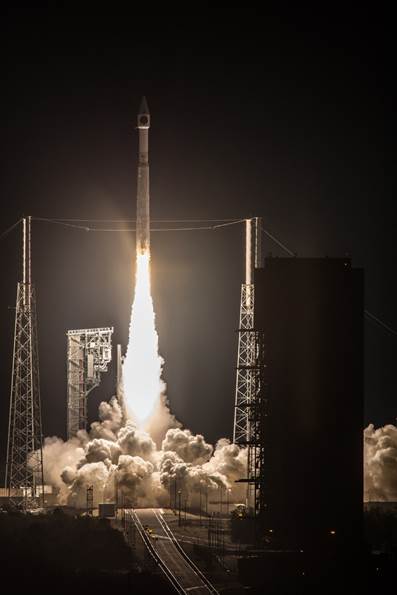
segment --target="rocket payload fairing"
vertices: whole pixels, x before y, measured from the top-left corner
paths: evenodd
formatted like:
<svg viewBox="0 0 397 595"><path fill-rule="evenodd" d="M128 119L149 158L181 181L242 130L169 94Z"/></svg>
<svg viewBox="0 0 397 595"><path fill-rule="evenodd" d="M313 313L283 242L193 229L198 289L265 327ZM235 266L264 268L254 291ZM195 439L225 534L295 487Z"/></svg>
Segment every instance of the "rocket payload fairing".
<svg viewBox="0 0 397 595"><path fill-rule="evenodd" d="M137 127L139 131L139 155L137 185L137 202L136 225L136 246L137 254L143 254L150 251L150 215L149 192L149 169L148 146L148 137L150 125L150 115L146 99L147 98L143 97L137 119Z"/></svg>

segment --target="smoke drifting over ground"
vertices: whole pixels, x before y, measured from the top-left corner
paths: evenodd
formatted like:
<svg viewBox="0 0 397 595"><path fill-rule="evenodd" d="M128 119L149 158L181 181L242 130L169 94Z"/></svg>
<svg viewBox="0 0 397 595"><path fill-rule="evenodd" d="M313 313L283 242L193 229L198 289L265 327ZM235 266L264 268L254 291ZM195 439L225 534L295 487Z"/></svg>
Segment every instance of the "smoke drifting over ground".
<svg viewBox="0 0 397 595"><path fill-rule="evenodd" d="M117 400L114 396L109 403L102 402L99 408L99 421L92 424L89 433L82 431L74 438L66 442L54 437L46 439L43 451L45 482L59 489L59 502L83 509L86 505L86 491L88 486L94 485L94 503L116 501L127 506L168 506L176 491L181 491L181 497L191 507L198 506L201 497L208 496L209 502L219 500L242 501L244 494L243 484L236 484L235 480L245 476L246 460L246 451L222 439L214 447L206 442L202 435L194 435L187 429L182 429L169 412L164 400L160 400L150 424L156 428L156 442L148 431L137 427L133 421L125 418Z"/></svg>
<svg viewBox="0 0 397 595"><path fill-rule="evenodd" d="M397 501L397 427L391 424L375 429L374 425L370 424L364 431L364 501Z"/></svg>
<svg viewBox="0 0 397 595"><path fill-rule="evenodd" d="M46 438L43 451L45 482L59 489L59 502L80 508L86 507L86 490L89 485L94 486L94 503L116 501L127 506L167 506L175 501L175 495L180 489L183 502L187 501L190 507L197 507L201 499L208 495L209 502L229 498L231 502L244 502L244 484L234 483L246 474L246 451L224 439L219 440L214 448L201 434L194 435L187 429L183 429L170 413L164 399L160 400L156 411L150 423L155 430L156 440L147 429L139 429L133 421L126 419L117 400L114 396L109 403L101 403L99 409L99 421L92 423L89 432L80 431L76 437L66 442L56 437ZM371 424L364 431L364 501L397 501L397 426L387 425L377 429Z"/></svg>

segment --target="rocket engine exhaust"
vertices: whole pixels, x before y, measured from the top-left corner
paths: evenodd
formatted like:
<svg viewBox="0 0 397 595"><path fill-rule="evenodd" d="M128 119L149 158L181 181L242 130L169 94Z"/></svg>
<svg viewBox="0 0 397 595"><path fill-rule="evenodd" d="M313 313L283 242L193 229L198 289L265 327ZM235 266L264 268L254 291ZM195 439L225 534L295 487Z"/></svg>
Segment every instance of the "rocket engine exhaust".
<svg viewBox="0 0 397 595"><path fill-rule="evenodd" d="M143 97L137 121L137 127L139 131L139 152L137 186L136 256L136 268L135 293L132 308L127 351L124 361L122 375L124 400L128 416L134 419L140 426L144 425L154 412L164 388L164 384L161 378L163 361L158 352L158 337L155 326L155 316L151 294L150 273L150 224L148 134L150 126L150 116L146 100Z"/></svg>

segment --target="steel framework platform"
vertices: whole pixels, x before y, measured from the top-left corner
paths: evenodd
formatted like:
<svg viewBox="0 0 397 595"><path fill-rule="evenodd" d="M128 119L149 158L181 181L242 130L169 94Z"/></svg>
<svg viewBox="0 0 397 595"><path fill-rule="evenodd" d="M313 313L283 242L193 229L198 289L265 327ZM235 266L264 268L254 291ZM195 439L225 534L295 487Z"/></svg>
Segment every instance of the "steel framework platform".
<svg viewBox="0 0 397 595"><path fill-rule="evenodd" d="M67 432L68 438L75 436L79 430L85 430L87 426L87 398L89 393L100 384L101 374L107 370L112 358L112 346L111 339L114 327L97 328L72 330L67 331Z"/></svg>

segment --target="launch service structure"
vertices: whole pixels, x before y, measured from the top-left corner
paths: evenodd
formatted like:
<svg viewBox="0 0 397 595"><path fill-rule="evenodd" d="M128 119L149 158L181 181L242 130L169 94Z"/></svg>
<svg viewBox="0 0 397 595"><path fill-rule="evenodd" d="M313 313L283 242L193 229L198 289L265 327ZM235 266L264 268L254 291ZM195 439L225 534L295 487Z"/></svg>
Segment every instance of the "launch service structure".
<svg viewBox="0 0 397 595"><path fill-rule="evenodd" d="M68 438L75 436L79 430L85 430L87 426L87 398L90 392L101 383L101 374L107 370L112 358L112 345L111 340L113 332L113 327L105 327L103 328L80 329L67 331L67 430Z"/></svg>

